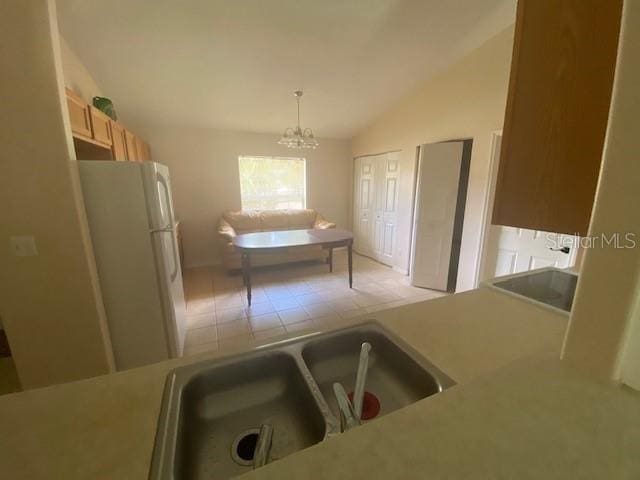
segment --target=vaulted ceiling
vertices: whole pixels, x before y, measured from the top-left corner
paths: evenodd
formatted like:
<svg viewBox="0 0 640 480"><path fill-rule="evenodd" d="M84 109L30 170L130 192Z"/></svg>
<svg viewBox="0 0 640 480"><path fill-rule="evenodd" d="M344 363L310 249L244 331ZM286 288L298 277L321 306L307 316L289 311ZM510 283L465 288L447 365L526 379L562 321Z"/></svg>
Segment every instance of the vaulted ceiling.
<svg viewBox="0 0 640 480"><path fill-rule="evenodd" d="M403 95L514 22L516 0L133 0L113 0L102 2L79 0L57 0L61 33L108 96L112 97L121 116L131 122L278 133L295 123L294 90L303 89L302 124L313 128L318 137L349 138L372 121Z"/></svg>

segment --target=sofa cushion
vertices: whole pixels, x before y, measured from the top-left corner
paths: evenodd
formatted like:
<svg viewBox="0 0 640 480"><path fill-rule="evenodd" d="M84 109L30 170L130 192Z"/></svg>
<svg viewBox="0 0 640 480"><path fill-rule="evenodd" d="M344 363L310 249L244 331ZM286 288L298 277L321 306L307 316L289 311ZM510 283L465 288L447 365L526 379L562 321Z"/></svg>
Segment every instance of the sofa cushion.
<svg viewBox="0 0 640 480"><path fill-rule="evenodd" d="M223 214L223 218L235 229L237 233L244 233L257 231L261 231L261 217L260 219L261 212L257 211L237 211L235 212L227 212Z"/></svg>
<svg viewBox="0 0 640 480"><path fill-rule="evenodd" d="M289 229L288 217L290 213L288 210L283 210L281 211L278 210L274 211L260 211L261 230L265 231L269 231L284 230Z"/></svg>
<svg viewBox="0 0 640 480"><path fill-rule="evenodd" d="M313 228L313 225L317 216L317 211L309 209L304 210L297 210L289 211L288 217L289 227L291 229L309 229Z"/></svg>

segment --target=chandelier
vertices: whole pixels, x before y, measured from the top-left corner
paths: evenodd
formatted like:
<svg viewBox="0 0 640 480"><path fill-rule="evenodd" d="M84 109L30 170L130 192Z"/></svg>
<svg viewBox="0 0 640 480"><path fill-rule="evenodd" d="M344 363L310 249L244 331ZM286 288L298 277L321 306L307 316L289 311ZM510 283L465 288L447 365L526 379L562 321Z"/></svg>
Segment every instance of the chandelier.
<svg viewBox="0 0 640 480"><path fill-rule="evenodd" d="M278 144L285 145L289 148L306 149L314 149L318 146L318 142L315 138L313 132L310 128L302 129L300 126L300 99L303 95L303 91L295 91L294 93L297 103L297 126L294 128L287 128L278 142Z"/></svg>

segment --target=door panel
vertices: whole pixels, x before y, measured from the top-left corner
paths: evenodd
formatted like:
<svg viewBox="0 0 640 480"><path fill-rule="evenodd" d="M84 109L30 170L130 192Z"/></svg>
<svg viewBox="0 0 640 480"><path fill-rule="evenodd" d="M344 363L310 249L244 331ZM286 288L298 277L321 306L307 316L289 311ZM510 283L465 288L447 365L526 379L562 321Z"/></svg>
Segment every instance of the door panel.
<svg viewBox="0 0 640 480"><path fill-rule="evenodd" d="M412 285L447 291L459 183L463 151L463 141L421 145L420 150L418 177L418 187L416 196L413 258L411 274Z"/></svg>
<svg viewBox="0 0 640 480"><path fill-rule="evenodd" d="M355 160L355 213L357 229L355 233L354 246L360 252L366 255L372 255L374 246L373 233L373 227L370 219L373 215L373 196L375 192L374 180L375 166L372 157L362 157Z"/></svg>
<svg viewBox="0 0 640 480"><path fill-rule="evenodd" d="M391 266L393 264L395 249L395 237L397 221L398 186L399 176L399 162L397 152L394 152L380 156L379 160L379 169L384 176L380 181L382 187L379 196L379 208L377 215L381 220L383 231L381 237L382 240L378 254L377 259L381 262Z"/></svg>
<svg viewBox="0 0 640 480"><path fill-rule="evenodd" d="M370 191L370 181L367 177L366 178L362 179L361 187L362 185L361 192L361 203L364 207L369 205Z"/></svg>
<svg viewBox="0 0 640 480"><path fill-rule="evenodd" d="M497 250L497 255L493 269L487 268L487 272L492 272L494 277L523 272L539 268L548 267L568 268L574 265L576 253L573 246L577 244L577 237L528 229L502 226L491 226L491 238L496 240L488 245L488 259L492 257L489 249ZM570 250L566 253L560 250L561 246L569 246ZM512 259L509 267L507 269L507 258Z"/></svg>
<svg viewBox="0 0 640 480"><path fill-rule="evenodd" d="M125 132L124 127L112 120L110 120L110 125L112 136L112 151L113 159L119 161L127 161Z"/></svg>
<svg viewBox="0 0 640 480"><path fill-rule="evenodd" d="M109 147L112 145L112 135L109 123L110 119L108 116L93 106L89 106L90 119L92 127L93 139Z"/></svg>
<svg viewBox="0 0 640 480"><path fill-rule="evenodd" d="M547 258L532 256L529 263L529 270L546 267L558 267L558 260L551 260Z"/></svg>
<svg viewBox="0 0 640 480"><path fill-rule="evenodd" d="M497 255L496 266L495 271L497 276L509 275L517 272L514 270L516 269L518 253L514 251L505 249L500 249Z"/></svg>
<svg viewBox="0 0 640 480"><path fill-rule="evenodd" d="M125 130L125 143L127 155L127 159L130 161L139 161L138 154L136 147L136 138L134 134L127 130Z"/></svg>
<svg viewBox="0 0 640 480"><path fill-rule="evenodd" d="M373 244L374 246L373 251L376 258L380 258L383 247L383 224L380 218L376 218L374 225L374 235Z"/></svg>
<svg viewBox="0 0 640 480"><path fill-rule="evenodd" d="M368 250L367 246L368 244L372 229L369 219L365 217L360 219L359 228L357 233L358 241L358 245L357 250L365 254Z"/></svg>
<svg viewBox="0 0 640 480"><path fill-rule="evenodd" d="M82 99L69 89L66 89L66 96L72 132L75 134L91 139L92 137L92 133L90 120L89 107Z"/></svg>
<svg viewBox="0 0 640 480"><path fill-rule="evenodd" d="M391 258L393 255L394 248L395 224L386 224L384 232L383 251L383 255Z"/></svg>
<svg viewBox="0 0 640 480"><path fill-rule="evenodd" d="M386 186L386 195L385 212L395 212L396 208L395 209L396 197L396 186L397 182L396 178L388 178Z"/></svg>

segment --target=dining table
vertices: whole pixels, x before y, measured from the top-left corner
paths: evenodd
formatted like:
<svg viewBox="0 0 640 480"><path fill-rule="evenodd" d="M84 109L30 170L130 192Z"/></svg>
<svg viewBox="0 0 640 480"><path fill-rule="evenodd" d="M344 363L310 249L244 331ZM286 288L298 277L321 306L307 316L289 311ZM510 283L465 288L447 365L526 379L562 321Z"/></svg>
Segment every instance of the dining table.
<svg viewBox="0 0 640 480"><path fill-rule="evenodd" d="M328 259L329 271L333 272L333 249L346 246L348 253L348 274L349 288L353 287L353 261L352 257L353 235L349 230L333 229L307 229L272 231L256 232L237 235L233 240L233 245L241 255L243 280L247 293L248 305L251 305L251 257L255 254L267 254L280 252L285 249L297 248L317 245L328 250Z"/></svg>

